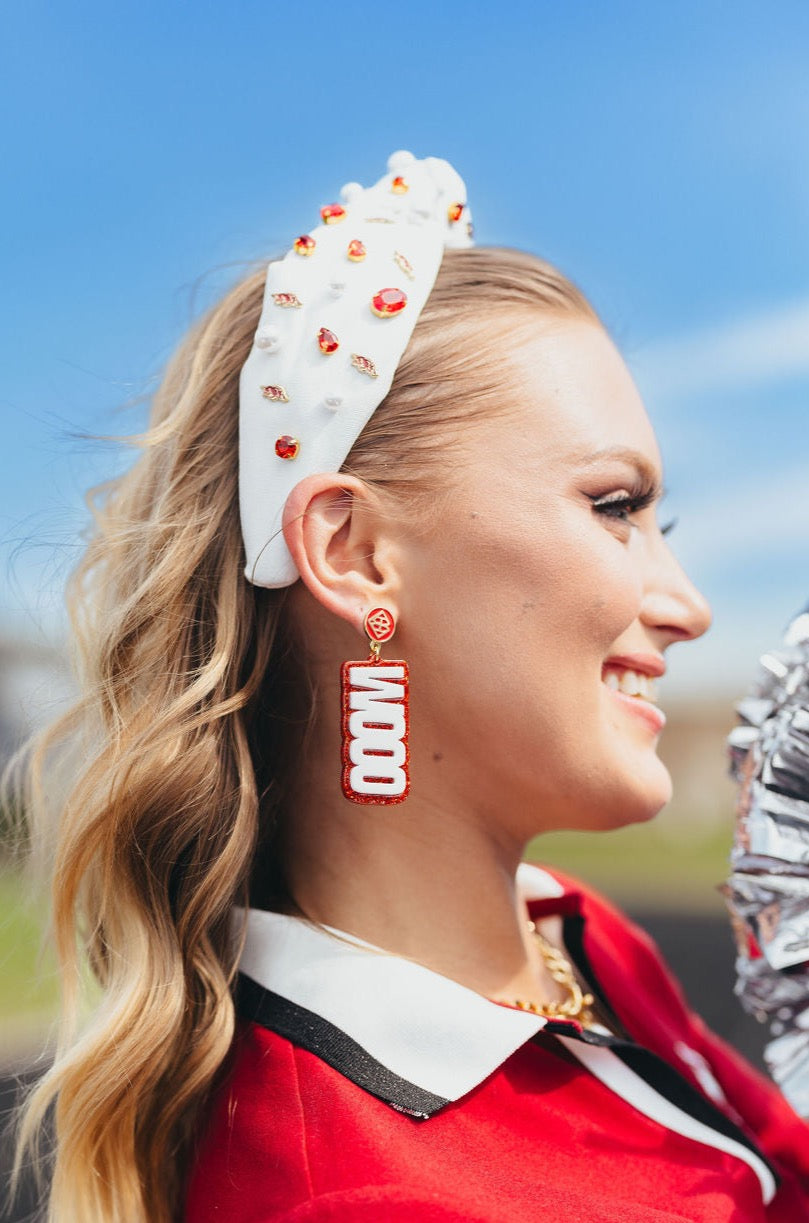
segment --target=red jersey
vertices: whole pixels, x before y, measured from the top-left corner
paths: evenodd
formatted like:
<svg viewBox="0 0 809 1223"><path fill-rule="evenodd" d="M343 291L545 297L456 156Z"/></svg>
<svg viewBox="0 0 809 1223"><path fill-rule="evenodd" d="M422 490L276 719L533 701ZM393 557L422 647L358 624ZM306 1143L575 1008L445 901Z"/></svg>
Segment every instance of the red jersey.
<svg viewBox="0 0 809 1223"><path fill-rule="evenodd" d="M246 915L247 937L237 998L240 1023L227 1076L213 1101L186 1195L186 1223L322 1223L341 1220L381 1223L505 1223L540 1217L597 1223L795 1223L809 1219L809 1130L772 1085L712 1033L690 1009L651 940L601 897L557 873L523 865L519 879L532 919L561 914L566 952L610 1023L590 1030L497 1004L422 966L290 916L252 910Z"/></svg>

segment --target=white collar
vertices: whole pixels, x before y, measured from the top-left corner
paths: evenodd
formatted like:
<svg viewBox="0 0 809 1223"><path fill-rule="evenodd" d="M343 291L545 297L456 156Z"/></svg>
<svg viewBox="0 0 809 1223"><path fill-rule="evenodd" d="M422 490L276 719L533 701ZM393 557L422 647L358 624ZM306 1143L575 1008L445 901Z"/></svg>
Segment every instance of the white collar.
<svg viewBox="0 0 809 1223"><path fill-rule="evenodd" d="M738 1157L757 1173L765 1205L773 1199L778 1183L764 1157L739 1129L691 1088L691 1102L666 1088L667 1073L660 1078L647 1063L660 1060L628 1042L577 1032L578 1025L557 1023L540 1016L496 1003L438 973L337 930L319 927L299 918L265 910L236 910L235 921L245 925L245 943L240 963L242 991L251 1017L322 1057L347 1077L399 1110L425 1119L475 1088L546 1026L590 1073L637 1110L678 1134ZM522 863L517 876L518 887L526 902L564 896L564 889L554 877L537 867ZM265 1022L253 1007L271 1017Z"/></svg>
<svg viewBox="0 0 809 1223"><path fill-rule="evenodd" d="M241 971L265 988L314 1013L350 1036L375 1059L401 1078L447 1100L457 1100L475 1087L546 1024L544 1017L500 1005L419 964L388 953L341 931L324 929L287 915L251 909L246 914L246 941L240 964ZM517 876L518 888L527 901L563 895L565 890L548 872L522 863Z"/></svg>

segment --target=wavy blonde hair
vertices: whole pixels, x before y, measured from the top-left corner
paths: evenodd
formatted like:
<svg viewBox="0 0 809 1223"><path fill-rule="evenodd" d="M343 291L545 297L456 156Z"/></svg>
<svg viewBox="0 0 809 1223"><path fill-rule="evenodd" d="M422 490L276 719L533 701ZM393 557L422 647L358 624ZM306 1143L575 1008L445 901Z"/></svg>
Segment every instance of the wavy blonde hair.
<svg viewBox="0 0 809 1223"><path fill-rule="evenodd" d="M176 355L154 400L150 429L134 441L141 451L130 471L92 494L93 528L84 556L69 585L69 603L83 693L75 706L36 742L28 759L24 805L33 843L47 850L52 886L52 929L61 971L65 1009L55 1061L29 1097L22 1114L17 1161L32 1150L52 1109L56 1140L49 1200L51 1221L166 1223L177 1216L204 1104L224 1065L235 1027L231 990L239 952L228 937L228 914L234 902L271 904L284 882L273 848L273 831L284 808L288 764L294 764L310 716L312 696L290 666L290 630L284 614L285 592L256 589L244 580L237 492L238 379L260 315L264 274L259 270L237 285L193 330ZM598 321L582 294L548 263L511 250L448 251L390 391L349 454L345 469L413 505L448 477L432 438L495 401L503 383L490 335L500 336L516 312ZM88 1024L77 1023L82 960L88 961L102 994Z"/></svg>

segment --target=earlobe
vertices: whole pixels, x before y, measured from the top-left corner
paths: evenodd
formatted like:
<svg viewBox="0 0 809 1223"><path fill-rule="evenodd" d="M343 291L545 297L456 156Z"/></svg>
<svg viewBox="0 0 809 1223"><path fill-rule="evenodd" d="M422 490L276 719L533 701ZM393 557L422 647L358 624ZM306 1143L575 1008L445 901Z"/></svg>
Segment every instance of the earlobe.
<svg viewBox="0 0 809 1223"><path fill-rule="evenodd" d="M361 632L364 612L376 604L385 601L395 613L393 589L398 585L390 563L390 550L384 546L383 518L374 502L374 494L360 481L350 476L322 473L306 477L294 487L285 504L283 519L284 538L303 582L312 595L327 609L347 620ZM385 564L379 563L384 554Z"/></svg>

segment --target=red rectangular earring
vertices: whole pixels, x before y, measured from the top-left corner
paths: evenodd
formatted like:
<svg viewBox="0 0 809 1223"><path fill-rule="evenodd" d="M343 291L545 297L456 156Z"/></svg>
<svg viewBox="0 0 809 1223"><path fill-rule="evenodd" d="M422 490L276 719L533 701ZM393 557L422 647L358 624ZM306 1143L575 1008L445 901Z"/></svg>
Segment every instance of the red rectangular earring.
<svg viewBox="0 0 809 1223"><path fill-rule="evenodd" d="M366 804L392 804L404 801L409 794L409 670L404 660L381 660L381 645L391 639L395 630L395 618L386 608L377 607L368 612L364 620L364 628L369 640L369 656L364 661L345 661L341 668L342 694L342 792L349 801Z"/></svg>

